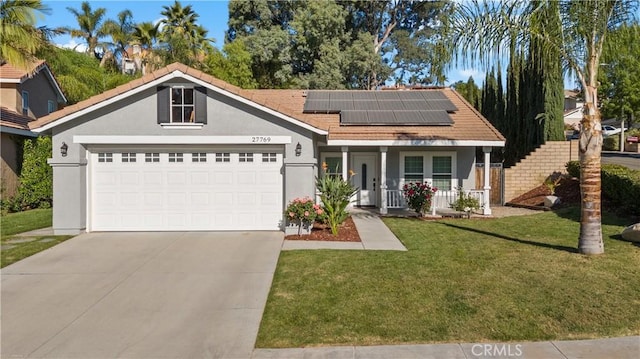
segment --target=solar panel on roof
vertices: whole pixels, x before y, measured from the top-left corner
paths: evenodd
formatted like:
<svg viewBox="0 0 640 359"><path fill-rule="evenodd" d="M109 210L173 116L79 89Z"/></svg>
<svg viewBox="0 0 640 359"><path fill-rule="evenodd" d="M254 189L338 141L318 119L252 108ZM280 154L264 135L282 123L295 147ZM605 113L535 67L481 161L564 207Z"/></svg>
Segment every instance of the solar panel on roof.
<svg viewBox="0 0 640 359"><path fill-rule="evenodd" d="M357 101L353 100L354 110L379 110L378 102L374 100L372 101Z"/></svg>
<svg viewBox="0 0 640 359"><path fill-rule="evenodd" d="M341 113L341 124L350 125L452 125L453 121L447 112L458 111L455 106L442 91L319 91L315 90L308 92L303 111L307 113Z"/></svg>
<svg viewBox="0 0 640 359"><path fill-rule="evenodd" d="M376 100L375 95L372 91L353 91L352 93L352 97L354 101L361 101L363 100L368 101L374 101Z"/></svg>
<svg viewBox="0 0 640 359"><path fill-rule="evenodd" d="M306 112L328 112L330 109L330 102L327 100L317 100L307 99L305 102L303 111Z"/></svg>
<svg viewBox="0 0 640 359"><path fill-rule="evenodd" d="M347 101L353 101L352 95L351 92L347 91L336 91L330 93L330 97L331 101L337 100L342 101L340 100Z"/></svg>
<svg viewBox="0 0 640 359"><path fill-rule="evenodd" d="M382 100L377 102L380 110L388 111L399 110L405 110L405 108L402 102L400 101L389 101L391 100L382 101Z"/></svg>
<svg viewBox="0 0 640 359"><path fill-rule="evenodd" d="M368 125L369 123L367 111L343 111L340 115L340 121L342 124L361 125Z"/></svg>
<svg viewBox="0 0 640 359"><path fill-rule="evenodd" d="M406 110L411 110L415 111L424 110L428 110L430 109L427 102L423 99L424 100L416 101L411 101L403 100L402 102Z"/></svg>
<svg viewBox="0 0 640 359"><path fill-rule="evenodd" d="M446 111L419 111L424 120L424 124L433 125L452 125L453 121L449 115Z"/></svg>
<svg viewBox="0 0 640 359"><path fill-rule="evenodd" d="M354 102L351 100L336 100L332 99L330 102L330 109L333 111L338 111L353 110L354 108Z"/></svg>
<svg viewBox="0 0 640 359"><path fill-rule="evenodd" d="M398 100L400 99L399 95L397 91L380 91L374 92L376 100Z"/></svg>
<svg viewBox="0 0 640 359"><path fill-rule="evenodd" d="M444 93L440 91L417 91L422 94L422 95L425 100L448 100L448 99Z"/></svg>
<svg viewBox="0 0 640 359"><path fill-rule="evenodd" d="M423 118L420 113L421 112L415 111L395 111L394 114L396 118L396 122L408 125L411 124L422 124L423 122Z"/></svg>

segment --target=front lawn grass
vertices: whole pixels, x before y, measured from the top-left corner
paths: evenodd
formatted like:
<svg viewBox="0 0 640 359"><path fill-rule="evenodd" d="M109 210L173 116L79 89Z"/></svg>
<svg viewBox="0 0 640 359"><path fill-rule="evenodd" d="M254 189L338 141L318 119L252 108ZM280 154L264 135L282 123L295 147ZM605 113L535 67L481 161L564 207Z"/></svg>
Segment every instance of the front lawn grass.
<svg viewBox="0 0 640 359"><path fill-rule="evenodd" d="M3 239L8 236L20 233L42 228L50 227L52 224L52 209L35 209L27 211L7 214L0 217L0 235Z"/></svg>
<svg viewBox="0 0 640 359"><path fill-rule="evenodd" d="M579 208L526 216L495 219L422 221L417 219L385 218L385 222L405 245L409 252L316 250L312 251L286 251L281 254L257 340L257 347L296 347L326 345L366 345L414 343L549 340L638 335L640 328L640 247L621 240L618 234L630 221L605 215L603 221L605 255L588 257L576 253L579 230Z"/></svg>
<svg viewBox="0 0 640 359"><path fill-rule="evenodd" d="M32 241L21 243L10 243L11 248L5 249L3 248L0 255L0 268L3 268L20 260L54 246L72 237L67 235L68 236L51 236L29 237ZM4 239L2 242L3 246L7 246L7 242Z"/></svg>

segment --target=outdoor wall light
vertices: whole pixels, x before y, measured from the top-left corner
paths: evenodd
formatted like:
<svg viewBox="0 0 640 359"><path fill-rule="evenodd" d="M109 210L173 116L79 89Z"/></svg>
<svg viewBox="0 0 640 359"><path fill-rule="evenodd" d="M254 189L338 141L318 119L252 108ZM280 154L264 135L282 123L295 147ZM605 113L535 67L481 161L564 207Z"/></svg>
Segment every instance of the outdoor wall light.
<svg viewBox="0 0 640 359"><path fill-rule="evenodd" d="M64 157L68 156L67 155L68 145L64 142L63 142L60 148L61 155Z"/></svg>
<svg viewBox="0 0 640 359"><path fill-rule="evenodd" d="M298 142L295 148L295 154L296 156L300 156L302 151L302 147L300 143Z"/></svg>

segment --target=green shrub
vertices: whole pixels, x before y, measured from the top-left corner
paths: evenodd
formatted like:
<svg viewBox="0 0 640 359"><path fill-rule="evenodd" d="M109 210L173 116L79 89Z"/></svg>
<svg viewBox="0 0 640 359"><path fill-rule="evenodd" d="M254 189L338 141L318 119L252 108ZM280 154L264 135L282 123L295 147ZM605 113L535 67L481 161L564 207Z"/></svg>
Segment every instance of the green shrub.
<svg viewBox="0 0 640 359"><path fill-rule="evenodd" d="M601 175L602 193L605 196L621 209L629 212L633 214L640 214L640 171L636 170L632 170L624 166L612 164L603 164L601 168ZM580 166L578 161L570 161L566 166L568 172L575 177L579 177L580 173Z"/></svg>
<svg viewBox="0 0 640 359"><path fill-rule="evenodd" d="M608 137L604 137L603 142L603 150L611 151L615 151L619 150L619 134L615 135L609 136Z"/></svg>
<svg viewBox="0 0 640 359"><path fill-rule="evenodd" d="M569 161L565 166L569 175L573 177L578 178L580 177L580 165L579 161Z"/></svg>
<svg viewBox="0 0 640 359"><path fill-rule="evenodd" d="M350 202L352 197L358 190L351 184L349 180L343 180L340 176L330 175L327 171L326 164L323 163L324 175L322 178L317 178L316 184L317 189L320 193L320 198L322 202L322 207L327 225L331 228L331 231L334 236L338 234L338 226L344 222L349 217L346 208Z"/></svg>
<svg viewBox="0 0 640 359"><path fill-rule="evenodd" d="M468 219L470 216L472 211L478 210L480 208L480 204L478 199L474 197L469 193L465 192L463 188L459 186L458 190L459 196L454 202L450 204L451 208L458 212L462 212L466 213Z"/></svg>
<svg viewBox="0 0 640 359"><path fill-rule="evenodd" d="M323 214L324 212L310 197L306 197L304 198L296 198L290 202L285 211L285 215L290 223L296 223L298 226L298 235L300 235L302 226L309 228L317 218L318 216Z"/></svg>
<svg viewBox="0 0 640 359"><path fill-rule="evenodd" d="M14 211L37 208L50 208L52 203L53 189L53 172L47 161L52 152L52 145L50 137L38 137L40 138L24 141L24 153L22 169L20 176L20 183L17 194L14 198L8 205L8 211Z"/></svg>

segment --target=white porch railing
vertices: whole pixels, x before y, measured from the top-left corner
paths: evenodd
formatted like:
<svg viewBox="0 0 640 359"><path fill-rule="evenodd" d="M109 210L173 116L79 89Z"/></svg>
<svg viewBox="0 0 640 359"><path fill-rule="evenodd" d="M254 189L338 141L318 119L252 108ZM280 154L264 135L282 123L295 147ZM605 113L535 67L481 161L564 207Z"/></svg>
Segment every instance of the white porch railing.
<svg viewBox="0 0 640 359"><path fill-rule="evenodd" d="M433 197L431 211L434 215L438 209L450 209L452 203L458 199L460 192L456 190L450 191L446 191L438 190ZM386 199L387 197L387 208L407 208L405 199L401 190L387 190ZM484 195L483 190L465 190L464 192L477 199L480 205L480 209L484 208Z"/></svg>

